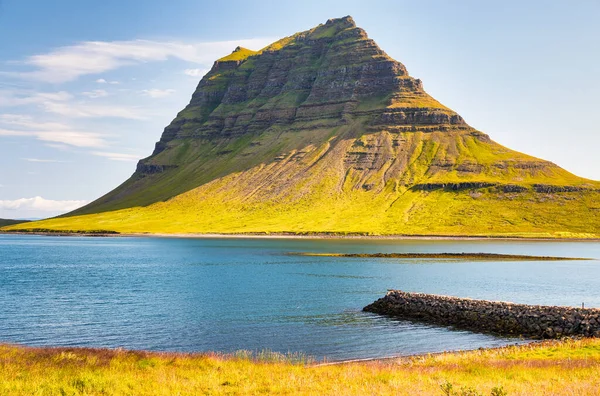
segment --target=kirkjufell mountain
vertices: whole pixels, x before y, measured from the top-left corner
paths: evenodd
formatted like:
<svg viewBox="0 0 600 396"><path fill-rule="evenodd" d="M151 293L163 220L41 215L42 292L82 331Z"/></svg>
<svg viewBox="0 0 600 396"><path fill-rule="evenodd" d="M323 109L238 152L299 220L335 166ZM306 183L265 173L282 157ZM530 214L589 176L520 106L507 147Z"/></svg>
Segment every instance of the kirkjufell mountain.
<svg viewBox="0 0 600 396"><path fill-rule="evenodd" d="M343 17L280 40L258 51L239 47L216 62L202 79L188 104L165 129L151 156L140 161L134 174L115 190L82 208L59 218L11 227L63 230L107 230L121 232L208 233L355 233L377 235L450 235L596 237L600 235L600 183L575 176L550 162L514 151L495 143L489 136L469 126L461 116L426 94L421 81L409 75L404 65L388 56L350 17Z"/></svg>

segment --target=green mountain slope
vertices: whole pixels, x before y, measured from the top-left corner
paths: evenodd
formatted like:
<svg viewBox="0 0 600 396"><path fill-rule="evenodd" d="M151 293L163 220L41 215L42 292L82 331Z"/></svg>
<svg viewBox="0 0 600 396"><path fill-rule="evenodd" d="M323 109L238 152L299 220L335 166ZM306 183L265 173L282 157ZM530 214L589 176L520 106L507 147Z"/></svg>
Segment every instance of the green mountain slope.
<svg viewBox="0 0 600 396"><path fill-rule="evenodd" d="M27 228L44 228L74 230L113 230L121 232L213 232L226 233L255 232L480 235L561 236L595 237L600 233L600 183L577 177L549 162L507 149L468 125L458 114L439 103L424 91L420 80L410 77L404 66L386 55L348 16L280 40L257 52L238 47L233 53L216 61L210 72L202 78L188 106L167 126L152 155L139 163L133 176L115 190L79 210L59 218L27 224Z"/></svg>
<svg viewBox="0 0 600 396"><path fill-rule="evenodd" d="M9 225L20 224L29 222L29 220L22 220L4 219L0 219L0 227Z"/></svg>

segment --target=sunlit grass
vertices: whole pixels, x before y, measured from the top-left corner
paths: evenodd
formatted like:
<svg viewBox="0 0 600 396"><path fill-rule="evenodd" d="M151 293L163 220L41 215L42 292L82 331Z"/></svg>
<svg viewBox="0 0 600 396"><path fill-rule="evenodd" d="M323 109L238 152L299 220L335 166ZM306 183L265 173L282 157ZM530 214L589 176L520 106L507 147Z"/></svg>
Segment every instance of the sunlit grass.
<svg viewBox="0 0 600 396"><path fill-rule="evenodd" d="M240 394L363 395L367 394L422 395L596 395L600 386L600 340L587 339L575 341L545 342L541 344L377 361L324 365L317 364L302 355L282 355L271 352L256 354L241 352L232 355L156 353L116 350L26 348L5 345L0 347L0 395L29 395L33 394L56 395L107 395Z"/></svg>
<svg viewBox="0 0 600 396"><path fill-rule="evenodd" d="M407 191L392 205L387 197L358 191L341 199L325 195L319 200L319 193L301 198L290 204L273 201L251 203L236 199L235 190L219 194L222 184L197 191L192 191L169 201L147 206L97 214L53 219L5 227L4 230L48 229L61 230L111 230L123 233L289 233L309 235L319 233L373 235L417 235L569 238L597 238L600 234L599 212L589 209L598 203L600 193L575 193L555 194L541 202L539 196L532 193L523 193L511 200L493 192L485 192L474 199L469 192L417 192Z"/></svg>
<svg viewBox="0 0 600 396"><path fill-rule="evenodd" d="M220 62L231 61L238 61L243 60L249 57L250 56L255 55L259 53L258 51L254 51L246 48L241 47L237 47L235 51L228 55L217 60Z"/></svg>

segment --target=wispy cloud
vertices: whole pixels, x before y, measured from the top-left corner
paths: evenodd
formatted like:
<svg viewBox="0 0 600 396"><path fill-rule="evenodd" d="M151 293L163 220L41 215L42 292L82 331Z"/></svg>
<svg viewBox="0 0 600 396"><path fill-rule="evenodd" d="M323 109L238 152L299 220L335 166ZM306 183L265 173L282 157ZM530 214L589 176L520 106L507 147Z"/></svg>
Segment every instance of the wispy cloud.
<svg viewBox="0 0 600 396"><path fill-rule="evenodd" d="M128 106L97 103L90 103L86 101L76 100L73 95L65 91L53 92L36 92L0 90L0 107L13 107L31 105L35 105L45 112L56 114L70 118L120 118L138 120L143 120L147 118L141 113L141 109ZM95 99L108 96L108 92L101 89L81 93L83 95Z"/></svg>
<svg viewBox="0 0 600 396"><path fill-rule="evenodd" d="M143 90L142 93L146 96L153 98L162 98L170 95L176 92L174 89L163 89L165 90L157 89L150 89L146 90Z"/></svg>
<svg viewBox="0 0 600 396"><path fill-rule="evenodd" d="M138 120L142 120L147 119L137 109L120 106L71 102L53 102L49 101L42 104L43 107L46 112L57 114L72 118L120 118Z"/></svg>
<svg viewBox="0 0 600 396"><path fill-rule="evenodd" d="M238 45L251 48L261 48L273 40L269 39L251 39L247 40L189 43L178 41L162 41L140 40L118 41L89 41L58 48L46 53L28 57L23 63L35 69L31 71L10 73L21 78L56 83L61 83L75 80L81 76L97 74L127 66L143 63L158 61L164 61L170 58L174 58L198 64L211 64L213 60L229 52ZM95 81L106 84L106 79L101 78Z"/></svg>
<svg viewBox="0 0 600 396"><path fill-rule="evenodd" d="M33 137L44 142L59 143L79 147L91 147L93 148L104 147L108 144L101 135L96 133L90 132L78 131L67 125L53 122L38 122L27 116L8 114L2 114L0 117L0 125L4 124L6 127L0 127L0 136Z"/></svg>
<svg viewBox="0 0 600 396"><path fill-rule="evenodd" d="M64 163L68 161L57 160L53 159L47 159L29 158L23 158L21 159L28 162L41 163Z"/></svg>
<svg viewBox="0 0 600 396"><path fill-rule="evenodd" d="M101 84L106 84L117 85L121 83L118 81L108 81L103 78L99 78L101 79L98 79L94 82Z"/></svg>
<svg viewBox="0 0 600 396"><path fill-rule="evenodd" d="M207 69L203 69L197 68L195 69L187 69L184 71L184 75L185 74L192 77L201 77L205 75L209 70Z"/></svg>
<svg viewBox="0 0 600 396"><path fill-rule="evenodd" d="M88 203L88 201L82 200L49 200L38 196L31 198L22 198L14 200L0 200L0 209L13 210L34 210L46 212L66 212L74 210L83 206Z"/></svg>
<svg viewBox="0 0 600 396"><path fill-rule="evenodd" d="M67 145L58 143L46 143L45 146L53 148L60 150L67 150L70 148Z"/></svg>
<svg viewBox="0 0 600 396"><path fill-rule="evenodd" d="M130 154L110 152L101 152L95 151L97 152L92 152L93 155L104 157L114 161L121 161L136 162L143 157L142 155L134 154Z"/></svg>
<svg viewBox="0 0 600 396"><path fill-rule="evenodd" d="M72 99L73 97L70 93L63 91L50 93L46 92L33 92L9 90L0 90L0 107L13 107L36 104L43 104L47 102L63 102Z"/></svg>
<svg viewBox="0 0 600 396"><path fill-rule="evenodd" d="M100 98L108 96L109 94L106 90L100 89L90 91L82 92L82 95L93 99L98 98Z"/></svg>

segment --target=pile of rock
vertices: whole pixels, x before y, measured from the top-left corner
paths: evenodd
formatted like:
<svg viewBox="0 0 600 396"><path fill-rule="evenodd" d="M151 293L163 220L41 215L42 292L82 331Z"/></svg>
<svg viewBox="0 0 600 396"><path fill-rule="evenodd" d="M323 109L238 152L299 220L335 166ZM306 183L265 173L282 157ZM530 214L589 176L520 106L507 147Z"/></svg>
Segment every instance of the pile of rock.
<svg viewBox="0 0 600 396"><path fill-rule="evenodd" d="M434 295L419 293L412 293L395 290L390 290L384 297L365 307L364 311L387 315L400 318L454 327L468 330L514 336L523 336L531 338L559 338L565 336L589 336L600 337L600 309L591 309L555 306L545 306L518 304Z"/></svg>

